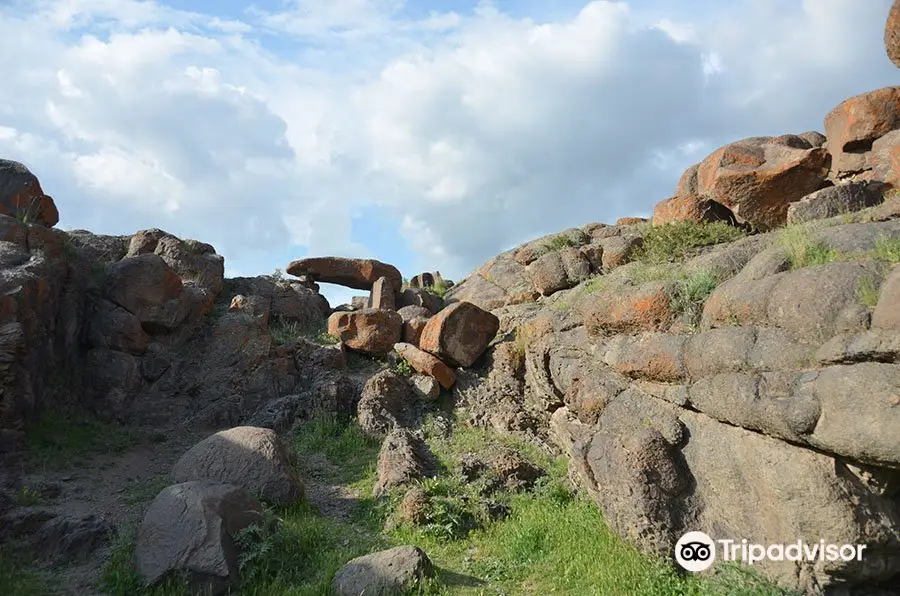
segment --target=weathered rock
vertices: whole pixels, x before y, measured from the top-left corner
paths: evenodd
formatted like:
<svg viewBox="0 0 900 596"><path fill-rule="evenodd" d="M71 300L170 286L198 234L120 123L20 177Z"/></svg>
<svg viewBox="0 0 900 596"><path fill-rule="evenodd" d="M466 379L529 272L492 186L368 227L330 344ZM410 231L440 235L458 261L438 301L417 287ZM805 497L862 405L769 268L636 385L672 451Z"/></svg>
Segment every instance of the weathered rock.
<svg viewBox="0 0 900 596"><path fill-rule="evenodd" d="M403 322L405 323L416 318L425 318L427 319L431 317L433 313L423 306L415 305L408 305L401 308L397 311L400 315Z"/></svg>
<svg viewBox="0 0 900 596"><path fill-rule="evenodd" d="M713 200L730 209L740 222L748 222L761 229L768 229L784 225L789 204L819 189L824 185L828 169L828 154L824 148L808 148L809 143L798 137L792 137L797 142L787 142L771 137L754 137L735 142L718 149L703 160L698 166L695 196Z"/></svg>
<svg viewBox="0 0 900 596"><path fill-rule="evenodd" d="M291 428L302 405L302 396L296 394L277 398L266 403L241 425L267 429L271 429L277 433L282 433Z"/></svg>
<svg viewBox="0 0 900 596"><path fill-rule="evenodd" d="M458 302L449 306L430 319L420 338L420 348L455 366L470 367L482 354L499 329L499 319L494 315L469 302Z"/></svg>
<svg viewBox="0 0 900 596"><path fill-rule="evenodd" d="M639 236L615 236L599 240L599 243L602 247L602 263L604 272L608 271L625 264L631 261L635 252L643 243L643 238Z"/></svg>
<svg viewBox="0 0 900 596"><path fill-rule="evenodd" d="M369 378L363 389L357 409L357 420L363 432L370 437L383 437L397 427L405 427L409 421L410 405L416 400L411 388L404 378L390 370L384 370Z"/></svg>
<svg viewBox="0 0 900 596"><path fill-rule="evenodd" d="M652 221L654 225L662 225L675 222L686 221L707 223L714 222L736 223L736 218L729 208L713 200L690 195L691 196L675 196L657 203L654 209Z"/></svg>
<svg viewBox="0 0 900 596"><path fill-rule="evenodd" d="M859 302L858 293L862 280L868 279L880 284L883 275L878 268L865 263L849 262L838 262L779 273L758 279L736 277L719 286L711 295L705 305L701 322L703 328L731 326L736 324L778 327L789 330L796 339L808 341L824 341L838 333L862 330L868 325L868 310Z"/></svg>
<svg viewBox="0 0 900 596"><path fill-rule="evenodd" d="M855 96L843 101L825 117L825 133L828 140L827 147L832 156L832 170L839 176L856 173L866 168L865 153L872 149L873 142L887 133L900 127L900 87L895 86L880 89Z"/></svg>
<svg viewBox="0 0 900 596"><path fill-rule="evenodd" d="M490 260L447 293L445 297L445 303L470 302L486 310L491 310L504 306L532 302L540 295L534 288L524 266L513 258L513 251L508 251Z"/></svg>
<svg viewBox="0 0 900 596"><path fill-rule="evenodd" d="M241 294L237 294L232 299L229 308L229 310L243 313L256 320L264 327L268 327L271 310L271 299L264 296L257 295L245 296Z"/></svg>
<svg viewBox="0 0 900 596"><path fill-rule="evenodd" d="M91 346L98 348L106 348L126 352L137 355L143 354L147 348L149 337L143 328L140 319L129 311L110 302L103 300L98 311L91 319L89 335Z"/></svg>
<svg viewBox="0 0 900 596"><path fill-rule="evenodd" d="M342 567L335 575L332 586L336 596L386 596L405 593L412 589L434 574L433 566L424 551L415 546L399 546L391 549L355 558Z"/></svg>
<svg viewBox="0 0 900 596"><path fill-rule="evenodd" d="M368 302L368 308L391 310L396 310L395 290L392 286L390 280L385 277L380 277L374 282Z"/></svg>
<svg viewBox="0 0 900 596"><path fill-rule="evenodd" d="M397 513L398 520L401 524L405 523L411 525L416 526L424 524L427 518L428 509L430 500L426 492L421 487L415 486L409 489L405 494L398 508Z"/></svg>
<svg viewBox="0 0 900 596"><path fill-rule="evenodd" d="M362 310L368 308L369 298L368 296L352 296L351 299L351 310Z"/></svg>
<svg viewBox="0 0 900 596"><path fill-rule="evenodd" d="M59 220L59 213L52 198L44 194L37 177L23 164L15 161L0 159L0 215L10 216L28 223L33 223L49 227L56 225Z"/></svg>
<svg viewBox="0 0 900 596"><path fill-rule="evenodd" d="M894 267L882 285L880 291L880 296L872 317L872 327L888 330L900 331L900 265Z"/></svg>
<svg viewBox="0 0 900 596"><path fill-rule="evenodd" d="M886 21L884 33L884 42L888 57L896 66L900 67L900 1L895 0L890 10Z"/></svg>
<svg viewBox="0 0 900 596"><path fill-rule="evenodd" d="M604 292L588 297L579 307L586 326L593 334L646 331L662 331L667 329L674 320L671 304L672 291L667 282L649 282L624 293L614 292Z"/></svg>
<svg viewBox="0 0 900 596"><path fill-rule="evenodd" d="M827 140L824 134L817 131L809 131L796 136L798 136L808 142L811 148L817 148L822 147L826 144Z"/></svg>
<svg viewBox="0 0 900 596"><path fill-rule="evenodd" d="M618 226L622 226L635 225L649 222L648 218L638 217L621 217L616 220L615 225Z"/></svg>
<svg viewBox="0 0 900 596"><path fill-rule="evenodd" d="M543 470L526 459L515 450L499 445L492 445L487 453L466 453L460 459L460 474L468 482L481 481L485 494L489 494L502 488L513 491L524 490L530 490L538 479L546 474Z"/></svg>
<svg viewBox="0 0 900 596"><path fill-rule="evenodd" d="M303 497L303 486L291 464L287 448L272 429L243 426L215 433L197 444L184 454L173 467L171 477L176 483L200 480L237 485L265 501L279 505L293 504Z"/></svg>
<svg viewBox="0 0 900 596"><path fill-rule="evenodd" d="M433 474L435 466L435 460L427 445L421 437L406 429L395 429L385 438L380 451L378 461L378 479L373 489L373 493L377 497L392 488L409 484Z"/></svg>
<svg viewBox="0 0 900 596"><path fill-rule="evenodd" d="M59 563L85 562L96 551L108 543L112 537L113 528L101 518L95 515L88 515L81 517L56 517L48 521L28 538L28 548L38 558Z"/></svg>
<svg viewBox="0 0 900 596"><path fill-rule="evenodd" d="M435 276L429 272L423 272L412 277L409 282L409 288L423 288L435 285Z"/></svg>
<svg viewBox="0 0 900 596"><path fill-rule="evenodd" d="M105 294L107 298L137 316L141 322L149 331L175 329L189 314L189 306L182 297L183 291L182 281L171 267L160 257L152 252L126 258L108 267Z"/></svg>
<svg viewBox="0 0 900 596"><path fill-rule="evenodd" d="M416 317L403 323L403 328L401 336L402 342L410 344L418 347L423 332L428 323L429 318L421 317Z"/></svg>
<svg viewBox="0 0 900 596"><path fill-rule="evenodd" d="M155 585L163 581L171 573L187 573L193 593L220 594L239 582L238 553L235 548L235 536L242 529L262 522L262 507L243 489L232 485L203 482L188 482L167 487L152 502L138 530L135 547L135 565L146 586Z"/></svg>
<svg viewBox="0 0 900 596"><path fill-rule="evenodd" d="M527 272L536 290L545 296L550 295L560 290L569 288L574 286L590 277L592 270L590 263L587 258L581 250L569 247L564 249L550 252L536 259L527 266Z"/></svg>
<svg viewBox="0 0 900 596"><path fill-rule="evenodd" d="M374 309L367 309L359 311L332 314L328 320L328 334L338 338L349 348L377 356L385 356L401 338L402 332L402 317L394 311Z"/></svg>
<svg viewBox="0 0 900 596"><path fill-rule="evenodd" d="M409 363L412 368L421 374L426 375L437 380L445 389L449 389L456 383L456 375L450 367L437 357L409 343L399 343L394 346L394 350Z"/></svg>
<svg viewBox="0 0 900 596"><path fill-rule="evenodd" d="M397 303L401 308L412 306L425 308L428 312L428 316L437 313L443 306L443 300L434 294L421 288L408 288L400 293Z"/></svg>
<svg viewBox="0 0 900 596"><path fill-rule="evenodd" d="M835 364L849 364L868 361L879 362L900 362L900 334L890 331L875 328L861 333L849 333L836 336L824 344L816 351L815 360L820 364L826 365Z"/></svg>
<svg viewBox="0 0 900 596"><path fill-rule="evenodd" d="M437 399L440 395L441 387L439 382L434 378L428 375L422 374L415 374L410 377L409 381L411 386L418 396L424 399L429 400Z"/></svg>
<svg viewBox="0 0 900 596"><path fill-rule="evenodd" d="M789 206L787 214L787 224L798 224L817 219L822 219L859 210L876 205L881 202L881 197L870 191L867 184L856 182L851 182L830 187L814 192Z"/></svg>
<svg viewBox="0 0 900 596"><path fill-rule="evenodd" d="M119 351L102 348L95 348L86 353L86 393L97 411L117 417L123 417L130 408L132 400L141 388L142 382L140 363L133 355Z"/></svg>
<svg viewBox="0 0 900 596"><path fill-rule="evenodd" d="M872 149L867 156L867 165L872 168L871 177L876 181L880 181L888 184L895 188L900 188L900 130L894 130L877 139L872 145Z"/></svg>
<svg viewBox="0 0 900 596"><path fill-rule="evenodd" d="M338 257L317 257L296 260L291 262L286 269L287 274L298 276L306 276L318 282L332 283L355 289L371 290L375 282L381 277L385 277L395 292L399 292L402 285L402 277L399 271L391 265L370 259L354 259Z"/></svg>

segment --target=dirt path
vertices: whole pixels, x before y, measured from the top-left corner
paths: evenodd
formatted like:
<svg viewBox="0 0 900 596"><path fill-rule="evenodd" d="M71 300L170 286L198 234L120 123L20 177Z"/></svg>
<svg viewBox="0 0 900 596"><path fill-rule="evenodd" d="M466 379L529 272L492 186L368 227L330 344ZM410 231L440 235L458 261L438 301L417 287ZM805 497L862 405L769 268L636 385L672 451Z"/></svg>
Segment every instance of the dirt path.
<svg viewBox="0 0 900 596"><path fill-rule="evenodd" d="M140 445L119 454L101 454L85 457L86 464L65 469L28 472L21 476L21 485L40 495L32 506L48 510L60 516L80 518L89 515L96 515L117 530L139 523L151 501L166 484L172 466L185 451L208 434L181 431L167 436L164 442ZM112 546L108 545L94 552L86 562L56 567L60 595L91 596L98 594L96 584Z"/></svg>

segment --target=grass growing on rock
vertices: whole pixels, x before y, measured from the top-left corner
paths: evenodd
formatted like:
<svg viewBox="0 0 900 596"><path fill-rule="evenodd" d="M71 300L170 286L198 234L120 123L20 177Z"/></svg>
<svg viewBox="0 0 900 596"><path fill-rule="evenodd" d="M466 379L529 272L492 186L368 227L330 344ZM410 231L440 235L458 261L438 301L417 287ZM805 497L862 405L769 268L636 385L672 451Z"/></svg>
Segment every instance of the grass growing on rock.
<svg viewBox="0 0 900 596"><path fill-rule="evenodd" d="M317 344L325 346L336 345L340 343L339 339L329 334L324 324L312 325L304 325L297 321L286 320L273 314L270 318L269 329L276 344L290 344L305 339Z"/></svg>
<svg viewBox="0 0 900 596"><path fill-rule="evenodd" d="M787 226L780 231L777 242L782 246L791 268L796 269L835 262L840 257L839 253L814 237L812 230L808 225L799 224Z"/></svg>
<svg viewBox="0 0 900 596"><path fill-rule="evenodd" d="M660 264L684 261L696 248L735 241L747 235L742 229L721 222L707 223L684 221L648 227L643 237L643 243L636 253L637 260L647 264Z"/></svg>
<svg viewBox="0 0 900 596"><path fill-rule="evenodd" d="M578 243L568 236L563 234L560 234L543 243L543 248L545 253L553 252L572 247L578 247Z"/></svg>
<svg viewBox="0 0 900 596"><path fill-rule="evenodd" d="M875 242L875 248L869 252L868 256L873 259L884 263L889 267L893 267L900 264L900 237L879 236Z"/></svg>

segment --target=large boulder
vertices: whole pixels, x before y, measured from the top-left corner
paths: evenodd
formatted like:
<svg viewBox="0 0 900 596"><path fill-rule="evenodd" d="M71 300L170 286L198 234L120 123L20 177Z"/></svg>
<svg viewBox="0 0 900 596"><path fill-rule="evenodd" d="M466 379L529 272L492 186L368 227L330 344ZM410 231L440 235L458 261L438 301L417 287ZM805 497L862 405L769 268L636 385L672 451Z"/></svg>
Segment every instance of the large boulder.
<svg viewBox="0 0 900 596"><path fill-rule="evenodd" d="M420 348L455 366L467 367L472 365L481 355L499 330L499 318L469 302L458 302L449 306L430 319L424 330L420 339Z"/></svg>
<svg viewBox="0 0 900 596"><path fill-rule="evenodd" d="M868 164L871 168L871 178L876 181L888 184L895 188L900 188L900 130L894 130L874 141L871 151L868 155Z"/></svg>
<svg viewBox="0 0 900 596"><path fill-rule="evenodd" d="M872 327L900 332L900 265L896 265L892 270L881 287L879 299L872 317Z"/></svg>
<svg viewBox="0 0 900 596"><path fill-rule="evenodd" d="M784 225L789 204L823 187L828 171L828 154L824 148L812 148L808 141L792 134L781 137L756 137L744 139L720 148L705 158L697 167L695 184L698 197L711 199L729 208L740 222L748 222L761 229L768 229ZM684 182L685 186L692 188L694 183Z"/></svg>
<svg viewBox="0 0 900 596"><path fill-rule="evenodd" d="M396 343L401 340L403 323L401 317L396 311L376 309L367 309L358 311L333 313L328 320L328 334L338 338L349 348L372 355L382 357L388 354Z"/></svg>
<svg viewBox="0 0 900 596"><path fill-rule="evenodd" d="M262 522L262 506L243 489L233 485L204 482L188 482L167 487L152 502L138 530L135 545L135 566L145 585L150 586L162 583L171 573L185 573L191 586L191 593L220 594L239 582L238 552L235 547L235 536L243 529Z"/></svg>
<svg viewBox="0 0 900 596"><path fill-rule="evenodd" d="M890 10L886 21L884 33L884 41L888 57L896 66L900 67L900 0L895 0Z"/></svg>
<svg viewBox="0 0 900 596"><path fill-rule="evenodd" d="M439 382L444 389L450 389L456 381L456 376L452 368L435 356L409 343L397 343L394 347L395 351L408 362L413 369L422 374L433 378Z"/></svg>
<svg viewBox="0 0 900 596"><path fill-rule="evenodd" d="M137 355L143 354L147 349L149 337L142 326L140 320L136 315L121 307L108 301L101 301L96 312L90 320L89 339L92 347L99 348L107 348Z"/></svg>
<svg viewBox="0 0 900 596"><path fill-rule="evenodd" d="M332 283L355 289L370 290L378 279L383 277L387 278L395 292L400 291L402 284L402 275L394 266L370 259L356 259L337 257L315 257L295 260L290 263L286 270L288 274L296 276L306 276L318 282Z"/></svg>
<svg viewBox="0 0 900 596"><path fill-rule="evenodd" d="M211 245L191 240L182 240L160 229L149 229L136 232L131 238L126 256L136 256L140 254L155 253L171 266L184 282L191 282L215 295L222 291L224 276L224 258L217 254Z"/></svg>
<svg viewBox="0 0 900 596"><path fill-rule="evenodd" d="M182 280L172 268L159 256L154 253L147 253L127 258L108 266L105 290L105 298L136 315L147 331L171 330L179 326L189 314L189 305L183 293Z"/></svg>
<svg viewBox="0 0 900 596"><path fill-rule="evenodd" d="M392 284L391 280L385 277L381 277L377 279L373 285L368 302L368 307L377 309L392 310L396 310L396 291Z"/></svg>
<svg viewBox="0 0 900 596"><path fill-rule="evenodd" d="M652 219L653 225L662 225L675 222L688 221L705 223L712 222L720 222L733 223L737 220L731 210L720 203L710 199L701 198L695 195L675 196L660 202L655 206Z"/></svg>
<svg viewBox="0 0 900 596"><path fill-rule="evenodd" d="M825 132L827 139L827 147L832 156L832 171L839 176L854 174L866 169L866 153L872 149L874 141L893 130L900 128L900 86L892 86L861 94L847 99L834 108L825 118Z"/></svg>
<svg viewBox="0 0 900 596"><path fill-rule="evenodd" d="M385 596L408 593L434 574L433 566L424 551L414 546L399 546L394 548L355 558L346 564L336 573L331 587L337 596Z"/></svg>
<svg viewBox="0 0 900 596"><path fill-rule="evenodd" d="M823 219L846 213L857 211L876 205L881 201L881 197L869 190L868 184L860 182L851 182L825 188L810 194L789 206L787 214L787 224L798 224L817 219Z"/></svg>
<svg viewBox="0 0 900 596"><path fill-rule="evenodd" d="M45 195L37 178L26 166L18 162L4 159L0 159L0 215L7 215L21 220L27 223L33 223L49 227L56 225L59 220L59 214L54 202L50 196Z"/></svg>
<svg viewBox="0 0 900 596"><path fill-rule="evenodd" d="M527 265L526 271L535 289L543 295L548 296L560 290L570 288L589 278L592 273L591 263L581 250L569 247L561 250L557 250L546 253Z"/></svg>
<svg viewBox="0 0 900 596"><path fill-rule="evenodd" d="M293 504L303 497L303 486L292 466L287 448L275 432L271 429L245 426L218 432L203 440L186 452L173 467L171 477L176 482L185 482L197 480L211 481L240 486L264 501L279 505Z"/></svg>

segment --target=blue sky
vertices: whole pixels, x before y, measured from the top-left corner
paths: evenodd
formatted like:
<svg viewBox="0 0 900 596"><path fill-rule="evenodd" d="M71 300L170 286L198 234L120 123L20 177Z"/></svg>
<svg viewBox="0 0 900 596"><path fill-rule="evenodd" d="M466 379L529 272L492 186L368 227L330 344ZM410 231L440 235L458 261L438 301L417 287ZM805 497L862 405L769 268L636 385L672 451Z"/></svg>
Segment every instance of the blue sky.
<svg viewBox="0 0 900 596"><path fill-rule="evenodd" d="M881 39L890 0L657 0L621 2L330 0L259 1L14 0L0 3L0 52L8 57L0 90L0 156L28 164L59 205L62 227L120 235L151 227L212 243L224 256L229 276L266 273L306 254L372 257L396 264L407 277L428 269L458 279L497 253L526 240L572 226L649 213L655 203L671 195L681 171L720 145L747 136L821 130L825 114L846 97L895 83L898 72L886 58ZM353 294L328 287L326 295L336 304Z"/></svg>

